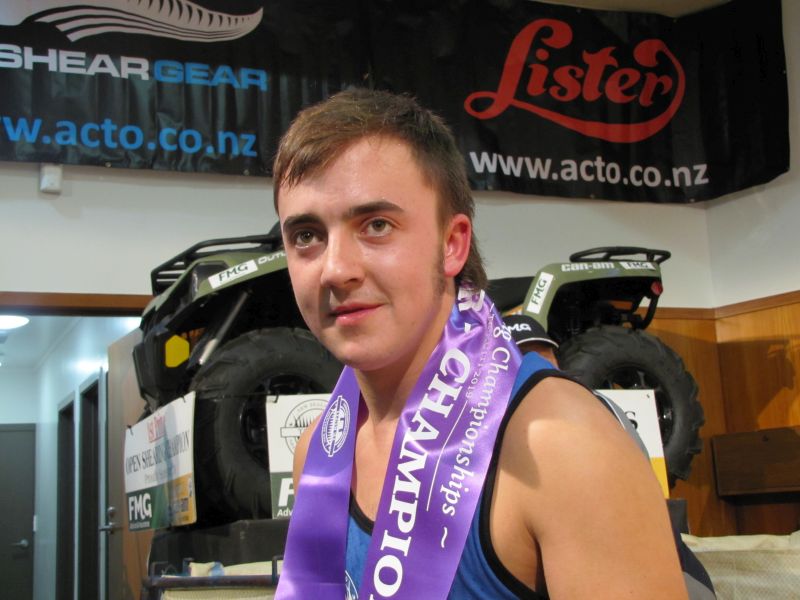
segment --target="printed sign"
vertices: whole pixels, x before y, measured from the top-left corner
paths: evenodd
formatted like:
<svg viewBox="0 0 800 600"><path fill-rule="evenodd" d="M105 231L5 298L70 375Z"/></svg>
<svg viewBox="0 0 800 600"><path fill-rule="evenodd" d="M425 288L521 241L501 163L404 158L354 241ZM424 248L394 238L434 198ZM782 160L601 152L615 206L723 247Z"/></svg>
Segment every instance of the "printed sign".
<svg viewBox="0 0 800 600"><path fill-rule="evenodd" d="M324 409L329 398L329 394L310 394L306 395L294 395L268 396L266 405L268 449L272 498L272 514L274 518L291 516L295 500L292 476L294 452L299 436Z"/></svg>
<svg viewBox="0 0 800 600"><path fill-rule="evenodd" d="M615 389L611 390L595 390L610 399L623 410L635 427L647 450L654 471L663 491L665 498L669 498L669 488L666 465L658 418L657 407L653 390L632 390Z"/></svg>
<svg viewBox="0 0 800 600"><path fill-rule="evenodd" d="M274 0L135 2L123 0L32 0L2 3L0 13L0 160L77 164L270 176L278 140L299 110L347 87L360 86L411 93L453 127L474 190L504 190L537 195L661 202L690 202L712 198L772 180L789 167L788 98L780 0L735 0L675 19L653 14L590 10L526 0L419 3L390 0L379 2L301 2Z"/></svg>
<svg viewBox="0 0 800 600"><path fill-rule="evenodd" d="M363 50L356 2L345 0L333 3L300 3L289 0L239 0L235 2L178 0L147 2L124 0L28 0L0 4L0 86L0 159L167 170L269 175L277 140L301 106L322 99L344 87L361 82L369 53Z"/></svg>
<svg viewBox="0 0 800 600"><path fill-rule="evenodd" d="M128 519L130 531L191 524L197 520L193 467L193 455L194 391L161 408L156 412L128 429L125 436L124 453L124 466Z"/></svg>
<svg viewBox="0 0 800 600"><path fill-rule="evenodd" d="M711 198L771 180L789 169L788 100L780 0L734 0L706 10L674 18L653 14L602 11L523 0L497 2L473 1L430 5L404 2L370 3L371 39L380 41L372 53L376 87L409 92L443 116L454 127L474 190L504 190L537 195L664 202L689 202Z"/></svg>

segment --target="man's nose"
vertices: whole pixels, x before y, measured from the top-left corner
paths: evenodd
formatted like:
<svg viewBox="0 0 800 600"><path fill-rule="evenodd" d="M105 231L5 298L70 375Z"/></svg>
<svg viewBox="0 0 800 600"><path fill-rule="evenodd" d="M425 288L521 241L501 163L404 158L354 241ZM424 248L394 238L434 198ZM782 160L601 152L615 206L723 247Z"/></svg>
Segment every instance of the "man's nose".
<svg viewBox="0 0 800 600"><path fill-rule="evenodd" d="M321 280L322 285L326 287L346 287L358 282L363 278L363 271L361 263L361 255L356 241L346 233L331 233L328 238L322 267Z"/></svg>

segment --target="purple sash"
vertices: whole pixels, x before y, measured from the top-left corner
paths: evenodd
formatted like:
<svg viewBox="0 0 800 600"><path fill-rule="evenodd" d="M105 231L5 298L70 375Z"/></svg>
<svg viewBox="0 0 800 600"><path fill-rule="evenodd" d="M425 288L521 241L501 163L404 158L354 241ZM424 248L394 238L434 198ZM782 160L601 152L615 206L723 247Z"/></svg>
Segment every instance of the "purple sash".
<svg viewBox="0 0 800 600"><path fill-rule="evenodd" d="M428 361L403 410L397 427L358 597L363 600L393 599L445 599L450 590L488 469L495 440L520 362L520 354L492 303L484 294L461 289L441 338ZM312 438L290 524L283 567L276 596L280 600L343 600L345 596L345 560L349 500L360 393L354 373L349 367L344 370Z"/></svg>

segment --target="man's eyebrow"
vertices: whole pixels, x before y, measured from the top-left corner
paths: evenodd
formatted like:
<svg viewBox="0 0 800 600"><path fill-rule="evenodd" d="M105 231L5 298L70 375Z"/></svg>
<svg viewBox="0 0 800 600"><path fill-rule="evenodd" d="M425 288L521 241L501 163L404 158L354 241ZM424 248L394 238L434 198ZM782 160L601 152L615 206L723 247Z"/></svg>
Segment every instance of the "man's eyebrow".
<svg viewBox="0 0 800 600"><path fill-rule="evenodd" d="M349 208L344 215L345 219L350 219L370 214L382 212L404 212L404 209L398 205L385 199L378 199L378 200L366 202ZM317 215L313 213L303 213L287 217L282 224L282 231L286 232L299 226L318 225L322 224L322 219Z"/></svg>
<svg viewBox="0 0 800 600"><path fill-rule="evenodd" d="M286 218L282 225L282 231L286 232L295 227L299 226L315 224L320 224L321 220L319 217L311 213L301 213L303 214L294 215Z"/></svg>
<svg viewBox="0 0 800 600"><path fill-rule="evenodd" d="M403 208L396 204L384 199L379 199L377 200L368 202L351 207L345 214L346 218L352 218L378 212L404 212Z"/></svg>

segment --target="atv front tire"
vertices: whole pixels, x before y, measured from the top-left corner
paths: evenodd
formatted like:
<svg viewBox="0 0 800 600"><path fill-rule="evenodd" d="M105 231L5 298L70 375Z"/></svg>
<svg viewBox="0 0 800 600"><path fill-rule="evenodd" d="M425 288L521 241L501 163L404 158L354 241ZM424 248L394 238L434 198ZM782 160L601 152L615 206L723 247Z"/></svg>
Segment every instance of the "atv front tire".
<svg viewBox="0 0 800 600"><path fill-rule="evenodd" d="M262 518L271 516L271 499L266 430L266 396L328 392L333 389L342 367L308 331L301 329L276 328L251 331L223 345L198 372L192 381L191 389L195 391L195 468L197 487L198 522L206 524L227 522L244 518Z"/></svg>
<svg viewBox="0 0 800 600"><path fill-rule="evenodd" d="M559 366L591 389L654 389L659 423L670 485L674 485L675 479L686 479L689 475L692 458L703 448L698 432L704 421L703 409L697 399L698 391L697 384L678 355L657 338L642 331L616 326L603 326L586 331L568 340L558 349Z"/></svg>

